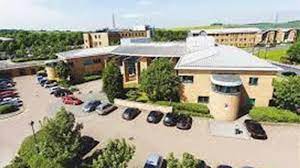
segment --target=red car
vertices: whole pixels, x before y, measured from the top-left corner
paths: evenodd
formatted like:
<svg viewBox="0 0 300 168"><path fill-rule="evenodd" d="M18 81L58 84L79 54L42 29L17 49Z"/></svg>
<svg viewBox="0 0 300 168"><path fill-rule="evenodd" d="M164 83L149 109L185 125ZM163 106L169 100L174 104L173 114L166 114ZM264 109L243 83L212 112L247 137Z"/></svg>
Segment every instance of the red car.
<svg viewBox="0 0 300 168"><path fill-rule="evenodd" d="M79 105L83 103L81 100L73 96L66 96L64 97L63 98L63 103L66 104L75 105Z"/></svg>
<svg viewBox="0 0 300 168"><path fill-rule="evenodd" d="M17 93L13 91L3 91L1 92L0 93L0 98L13 97L17 95Z"/></svg>

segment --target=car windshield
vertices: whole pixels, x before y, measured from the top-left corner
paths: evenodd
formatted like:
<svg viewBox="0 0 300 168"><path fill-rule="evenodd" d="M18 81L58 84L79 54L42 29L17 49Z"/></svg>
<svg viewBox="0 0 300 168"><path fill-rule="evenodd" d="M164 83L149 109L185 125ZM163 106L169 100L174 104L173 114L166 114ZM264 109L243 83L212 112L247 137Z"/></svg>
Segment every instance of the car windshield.
<svg viewBox="0 0 300 168"><path fill-rule="evenodd" d="M148 164L145 164L144 168L156 168L156 166Z"/></svg>

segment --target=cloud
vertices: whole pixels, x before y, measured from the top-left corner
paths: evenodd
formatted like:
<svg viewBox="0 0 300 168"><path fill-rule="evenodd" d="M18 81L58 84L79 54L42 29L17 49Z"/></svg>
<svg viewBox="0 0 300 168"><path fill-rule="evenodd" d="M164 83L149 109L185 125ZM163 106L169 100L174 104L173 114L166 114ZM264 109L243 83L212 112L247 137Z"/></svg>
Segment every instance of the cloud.
<svg viewBox="0 0 300 168"><path fill-rule="evenodd" d="M148 0L138 0L137 3L138 5L147 6L151 5L154 3L152 1Z"/></svg>

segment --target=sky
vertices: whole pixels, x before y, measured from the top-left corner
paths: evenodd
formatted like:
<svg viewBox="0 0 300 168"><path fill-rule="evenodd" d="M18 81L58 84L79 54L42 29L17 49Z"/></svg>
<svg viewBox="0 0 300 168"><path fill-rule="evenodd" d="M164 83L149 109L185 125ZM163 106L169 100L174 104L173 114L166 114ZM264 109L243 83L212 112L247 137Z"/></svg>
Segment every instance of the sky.
<svg viewBox="0 0 300 168"><path fill-rule="evenodd" d="M81 30L88 31L112 26L112 14L114 13L117 27L131 27L137 25L149 24L153 26L162 28L182 26L208 25L212 23L219 22L229 24L234 24L260 22L273 22L277 12L279 22L294 20L300 20L300 0L117 0L26 0L0 0L0 29L8 29L13 28L17 29L54 30Z"/></svg>

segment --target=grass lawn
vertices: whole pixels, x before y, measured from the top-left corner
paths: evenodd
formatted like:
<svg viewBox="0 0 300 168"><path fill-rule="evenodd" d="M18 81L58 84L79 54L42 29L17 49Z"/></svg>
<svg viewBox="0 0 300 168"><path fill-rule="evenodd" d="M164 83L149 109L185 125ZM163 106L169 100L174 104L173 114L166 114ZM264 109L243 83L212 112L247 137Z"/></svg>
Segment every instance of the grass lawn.
<svg viewBox="0 0 300 168"><path fill-rule="evenodd" d="M278 62L282 62L284 56L286 55L287 49L275 49L277 50L273 50L267 51L267 55L265 50L262 50L258 53L255 54L260 58L274 61Z"/></svg>

